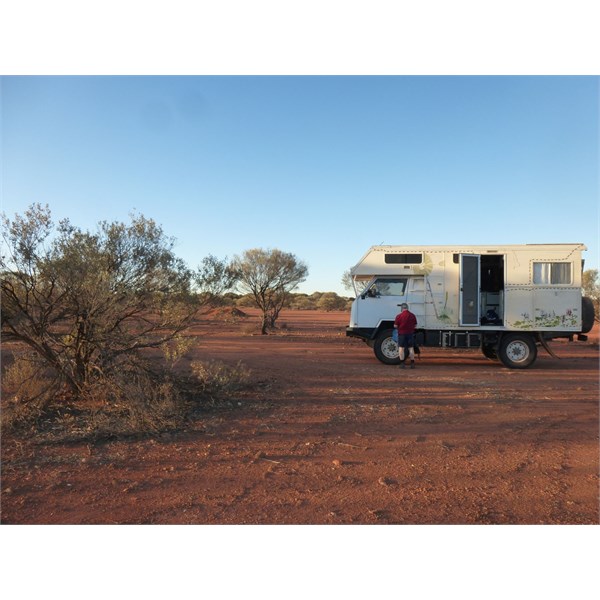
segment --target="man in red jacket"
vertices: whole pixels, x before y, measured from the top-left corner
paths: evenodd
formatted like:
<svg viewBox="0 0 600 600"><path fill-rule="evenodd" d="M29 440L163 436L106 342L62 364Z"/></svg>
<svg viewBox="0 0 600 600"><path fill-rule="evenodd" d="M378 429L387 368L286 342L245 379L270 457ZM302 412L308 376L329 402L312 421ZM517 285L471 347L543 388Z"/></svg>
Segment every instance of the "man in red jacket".
<svg viewBox="0 0 600 600"><path fill-rule="evenodd" d="M417 322L416 316L410 312L406 303L401 304L401 312L395 317L394 328L398 330L398 341L400 365L403 369L405 367L406 349L408 349L409 355L411 362L411 368L415 367L414 339Z"/></svg>

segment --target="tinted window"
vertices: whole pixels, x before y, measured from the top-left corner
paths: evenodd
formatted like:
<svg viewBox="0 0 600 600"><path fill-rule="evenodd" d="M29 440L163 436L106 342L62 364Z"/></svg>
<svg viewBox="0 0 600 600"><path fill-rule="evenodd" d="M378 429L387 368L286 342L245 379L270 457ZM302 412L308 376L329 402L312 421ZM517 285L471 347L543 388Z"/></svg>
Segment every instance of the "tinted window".
<svg viewBox="0 0 600 600"><path fill-rule="evenodd" d="M414 254L391 254L385 253L385 264L422 264L422 253Z"/></svg>

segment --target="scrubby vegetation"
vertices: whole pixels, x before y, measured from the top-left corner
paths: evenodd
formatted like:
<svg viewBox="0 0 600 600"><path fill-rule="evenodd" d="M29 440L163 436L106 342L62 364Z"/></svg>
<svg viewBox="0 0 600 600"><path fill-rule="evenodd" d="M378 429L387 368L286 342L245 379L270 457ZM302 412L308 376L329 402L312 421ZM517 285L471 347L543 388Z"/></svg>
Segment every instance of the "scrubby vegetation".
<svg viewBox="0 0 600 600"><path fill-rule="evenodd" d="M191 365L192 371L199 388L199 392L206 398L213 402L230 398L238 392L253 386L253 381L252 371L245 366L241 361L232 366L219 361L194 361Z"/></svg>
<svg viewBox="0 0 600 600"><path fill-rule="evenodd" d="M350 310L351 305L354 298L348 297L340 296L334 292L315 292L311 294L299 293L290 293L283 307L290 310L309 310L340 311ZM246 307L248 308L257 306L251 294L242 295L231 293L227 293L222 296L223 303L228 306L236 306L242 308Z"/></svg>
<svg viewBox="0 0 600 600"><path fill-rule="evenodd" d="M116 436L158 432L180 426L197 408L231 401L240 392L254 385L252 373L241 363L233 364L193 362L187 370L175 367L190 347L187 332L200 312L210 310L216 322L239 323L247 333L264 333L274 328L282 308L310 310L346 310L350 301L334 293L292 294L292 290L307 277L308 267L293 255L276 250L252 249L230 262L208 255L194 273L174 253L174 239L166 236L159 225L141 215L133 215L129 223L99 223L95 231L85 231L65 220L55 224L48 207L34 204L20 216L2 218L1 289L2 340L14 351L12 359L5 354L2 377L2 432L45 434L70 438ZM260 327L245 322L244 306L258 307L262 312Z"/></svg>
<svg viewBox="0 0 600 600"><path fill-rule="evenodd" d="M89 441L117 437L155 434L179 428L189 419L212 406L233 404L241 393L255 389L259 384L252 371L241 362L231 365L218 361L195 361L191 366L191 373L184 375L171 370L127 371L110 381L108 386L99 386L89 389L85 397L76 398L58 390L44 402L35 400L48 383L48 379L33 368L30 355L19 355L11 366L5 370L2 381L2 391L5 398L2 413L2 432L20 435L35 435L43 439L61 441Z"/></svg>
<svg viewBox="0 0 600 600"><path fill-rule="evenodd" d="M198 293L194 286L195 276L173 252L174 240L166 236L155 222L142 216L132 216L130 223L100 223L95 232L83 231L66 220L55 225L48 206L35 205L12 220L4 217L2 225L1 290L2 341L14 343L15 357L2 376L2 425L4 431L32 431L47 428L62 416L63 423L72 420L81 431L123 433L158 431L178 425L185 416L190 402L213 396L210 383L203 386L201 395L172 365L187 351L189 343L184 335L201 307L210 305L220 289L214 287L207 293Z"/></svg>

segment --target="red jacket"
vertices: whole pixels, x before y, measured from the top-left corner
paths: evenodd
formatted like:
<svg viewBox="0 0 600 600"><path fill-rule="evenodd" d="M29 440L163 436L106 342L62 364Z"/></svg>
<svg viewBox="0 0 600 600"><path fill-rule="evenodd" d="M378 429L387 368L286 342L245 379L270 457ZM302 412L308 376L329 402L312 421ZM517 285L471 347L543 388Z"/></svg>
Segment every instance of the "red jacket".
<svg viewBox="0 0 600 600"><path fill-rule="evenodd" d="M396 316L394 324L397 329L400 335L414 334L416 328L417 322L416 316L408 310L405 310Z"/></svg>

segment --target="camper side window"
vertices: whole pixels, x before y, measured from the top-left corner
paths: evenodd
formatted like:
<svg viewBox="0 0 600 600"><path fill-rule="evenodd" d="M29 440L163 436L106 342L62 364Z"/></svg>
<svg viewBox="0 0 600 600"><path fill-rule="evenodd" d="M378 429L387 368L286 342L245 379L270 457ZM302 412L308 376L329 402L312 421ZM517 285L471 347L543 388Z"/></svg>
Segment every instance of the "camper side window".
<svg viewBox="0 0 600 600"><path fill-rule="evenodd" d="M567 285L572 283L571 268L571 263L545 262L533 262L533 283L541 285Z"/></svg>

